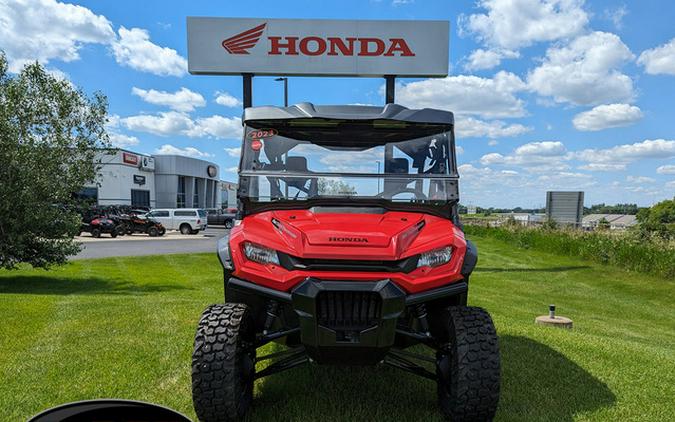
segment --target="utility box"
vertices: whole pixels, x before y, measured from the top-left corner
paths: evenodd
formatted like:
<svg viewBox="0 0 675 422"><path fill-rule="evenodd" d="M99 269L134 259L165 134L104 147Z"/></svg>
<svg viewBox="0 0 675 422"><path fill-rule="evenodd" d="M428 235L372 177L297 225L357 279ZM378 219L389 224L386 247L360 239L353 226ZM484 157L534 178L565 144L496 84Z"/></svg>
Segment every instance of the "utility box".
<svg viewBox="0 0 675 422"><path fill-rule="evenodd" d="M581 227L583 215L584 199L584 191L573 191L569 192L563 191L548 191L546 201L546 218L554 221L560 224L567 225L573 225L576 227Z"/></svg>

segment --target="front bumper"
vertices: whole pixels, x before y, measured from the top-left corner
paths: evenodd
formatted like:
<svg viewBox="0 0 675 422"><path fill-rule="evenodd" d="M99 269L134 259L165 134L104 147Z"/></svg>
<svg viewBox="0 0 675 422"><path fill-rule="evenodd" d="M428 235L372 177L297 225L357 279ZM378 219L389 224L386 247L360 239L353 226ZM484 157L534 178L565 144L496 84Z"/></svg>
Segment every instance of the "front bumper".
<svg viewBox="0 0 675 422"><path fill-rule="evenodd" d="M370 282L320 281L309 277L292 291L292 305L299 317L301 340L311 357L319 363L373 364L383 359L390 347L394 344L397 320L405 308L405 293L390 280Z"/></svg>
<svg viewBox="0 0 675 422"><path fill-rule="evenodd" d="M340 364L374 364L381 361L395 342L397 322L407 307L460 295L465 295L468 287L465 282L455 282L439 288L408 295L389 279L369 282L359 281L330 281L307 278L290 292L283 292L233 277L226 284L226 297L229 302L245 303L260 314L258 321L264 320L266 303L272 299L291 308L300 329L300 341L305 347L309 356L319 363Z"/></svg>

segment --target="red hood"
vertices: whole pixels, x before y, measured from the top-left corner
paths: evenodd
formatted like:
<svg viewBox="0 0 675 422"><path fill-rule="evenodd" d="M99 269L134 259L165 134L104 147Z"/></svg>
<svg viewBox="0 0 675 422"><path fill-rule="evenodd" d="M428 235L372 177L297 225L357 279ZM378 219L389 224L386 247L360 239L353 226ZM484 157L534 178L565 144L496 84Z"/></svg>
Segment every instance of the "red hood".
<svg viewBox="0 0 675 422"><path fill-rule="evenodd" d="M420 253L434 247L446 246L453 243L455 236L464 236L449 220L424 214L407 212L361 213L314 213L308 210L263 212L246 218L233 234L243 234L243 240L247 240L300 257L309 258L395 260Z"/></svg>

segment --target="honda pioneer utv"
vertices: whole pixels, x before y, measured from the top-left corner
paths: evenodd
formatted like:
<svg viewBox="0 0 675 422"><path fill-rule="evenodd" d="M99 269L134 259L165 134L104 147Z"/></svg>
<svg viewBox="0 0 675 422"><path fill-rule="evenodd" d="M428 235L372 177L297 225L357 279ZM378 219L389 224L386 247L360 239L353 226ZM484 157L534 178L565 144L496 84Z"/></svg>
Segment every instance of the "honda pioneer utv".
<svg viewBox="0 0 675 422"><path fill-rule="evenodd" d="M478 259L474 245L464 237L458 217L458 182L452 112L429 109L413 110L394 104L378 107L356 106L319 106L303 103L289 107L257 107L245 109L238 193L238 223L218 244L218 256L224 269L225 303L207 307L198 324L192 361L192 385L194 408L201 421L227 421L243 418L252 402L254 380L306 363L358 365L386 364L436 381L439 407L452 420L491 420L497 408L500 382L500 364L497 335L490 315L482 309L467 306L468 281ZM289 349L259 357L255 350L274 340ZM427 345L436 356L410 352L410 346ZM256 371L256 362L271 360L264 369Z"/></svg>

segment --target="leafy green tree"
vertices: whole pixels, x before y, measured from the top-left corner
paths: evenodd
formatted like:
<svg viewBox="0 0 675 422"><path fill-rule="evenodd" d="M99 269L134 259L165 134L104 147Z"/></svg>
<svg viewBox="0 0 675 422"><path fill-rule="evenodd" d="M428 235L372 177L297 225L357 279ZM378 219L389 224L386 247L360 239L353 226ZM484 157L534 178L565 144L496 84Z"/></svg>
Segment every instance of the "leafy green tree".
<svg viewBox="0 0 675 422"><path fill-rule="evenodd" d="M658 203L649 208L640 209L636 217L640 225L640 230L656 234L664 238L675 238L675 197L671 200L666 200Z"/></svg>
<svg viewBox="0 0 675 422"><path fill-rule="evenodd" d="M69 256L78 252L79 246L72 238L79 231L80 217L74 208L76 201L73 194L95 178L97 172L96 153L98 147L109 147L105 127L107 112L107 99L99 92L90 98L67 81L56 78L50 74L38 63L28 65L18 74L10 74L4 54L0 50L0 268L13 268L22 261L36 267L47 267L65 262Z"/></svg>
<svg viewBox="0 0 675 422"><path fill-rule="evenodd" d="M611 227L611 225L607 219L603 217L598 222L598 230L609 230Z"/></svg>
<svg viewBox="0 0 675 422"><path fill-rule="evenodd" d="M355 187L345 182L340 180L324 179L319 179L318 184L318 191L320 195L332 196L355 195L357 192Z"/></svg>

